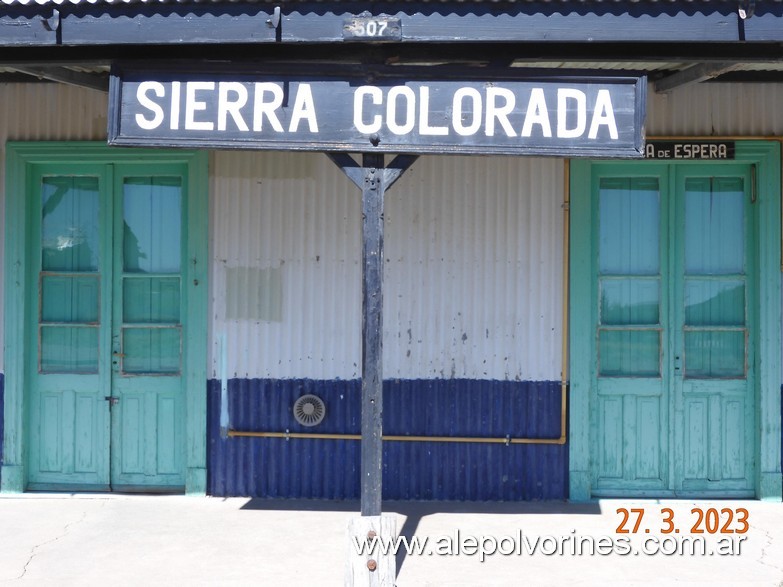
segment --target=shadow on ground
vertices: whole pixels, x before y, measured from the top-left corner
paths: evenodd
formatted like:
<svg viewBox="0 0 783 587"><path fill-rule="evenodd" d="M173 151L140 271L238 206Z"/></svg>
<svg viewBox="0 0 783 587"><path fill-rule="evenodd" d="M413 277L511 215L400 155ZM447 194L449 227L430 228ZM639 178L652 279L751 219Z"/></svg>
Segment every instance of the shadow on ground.
<svg viewBox="0 0 783 587"><path fill-rule="evenodd" d="M532 514L539 515L552 514L601 515L600 503L594 502L576 504L560 501L530 502L503 502L385 501L382 507L383 511L389 513L397 513L405 516L405 522L397 533L409 540L414 536L422 519L426 516L437 514L468 514L517 515ZM342 501L316 500L299 500L252 498L240 509L247 510L286 511L311 511L354 512L358 515L360 511L360 504L358 500ZM396 560L397 573L399 574L407 554L405 548L399 548Z"/></svg>

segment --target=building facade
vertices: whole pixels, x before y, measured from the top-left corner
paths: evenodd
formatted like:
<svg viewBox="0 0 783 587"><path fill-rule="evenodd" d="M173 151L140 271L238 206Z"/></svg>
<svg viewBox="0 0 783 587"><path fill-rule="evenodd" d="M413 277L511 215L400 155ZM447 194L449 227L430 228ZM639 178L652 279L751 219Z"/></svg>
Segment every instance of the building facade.
<svg viewBox="0 0 783 587"><path fill-rule="evenodd" d="M641 72L650 74L645 125L647 144L664 151L633 160L432 154L421 156L386 195L383 316L383 497L390 499L510 500L688 496L781 499L781 329L781 156L783 80L777 80L765 40L754 65L737 75L694 83L657 93L656 82L700 66L698 58L686 62L577 62L577 51L536 65ZM179 491L217 495L351 499L360 494L361 372L361 194L324 153L108 147L108 96L99 90L56 82L34 47L6 42L26 64L7 63L7 81L0 84L3 206L3 385L0 394L3 491L52 490ZM547 14L593 26L594 12L512 3L506 18ZM685 13L698 20L738 18L734 4L705 2ZM325 413L316 426L296 415L297 400L309 394L321 399ZM106 73L75 44L68 72ZM411 15L411 28L443 19L450 31L452 12L429 9ZM300 18L254 3L282 20L282 41ZM108 7L136 19L154 19L156 10ZM47 9L10 4L16 18L32 18ZM308 14L313 36L333 21ZM426 42L404 54L433 61ZM239 60L242 51L214 41L210 46ZM90 9L74 11L87 38ZM11 72L47 72L46 83ZM128 58L106 43L105 59ZM65 36L68 5L58 5ZM205 18L218 4L192 9ZM485 4L476 3L474 18L487 16ZM454 61L465 59L469 50L455 47Z"/></svg>

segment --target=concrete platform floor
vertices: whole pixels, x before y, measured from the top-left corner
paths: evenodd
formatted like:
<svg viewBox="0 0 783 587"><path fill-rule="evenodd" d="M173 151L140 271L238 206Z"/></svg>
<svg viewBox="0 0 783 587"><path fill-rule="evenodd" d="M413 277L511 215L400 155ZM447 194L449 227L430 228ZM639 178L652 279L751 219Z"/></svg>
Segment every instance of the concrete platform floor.
<svg viewBox="0 0 783 587"><path fill-rule="evenodd" d="M603 500L585 505L555 502L488 504L437 502L389 502L383 508L396 519L398 534L429 539L426 548L452 554L431 555L397 554L398 586L553 585L756 585L783 586L783 504L751 501L707 501ZM223 585L342 585L349 544L346 531L350 517L358 515L358 503L171 496L26 494L19 496L0 495L0 584L51 585ZM704 537L705 553L663 554L694 538ZM484 558L473 552L473 537L479 549L492 550L493 540L501 550ZM628 534L616 533L624 517L617 509L629 509ZM731 510L733 521L727 524L727 511L718 523L710 508ZM719 533L723 530L743 530L741 507L747 509L747 533ZM697 528L706 534L691 533L699 515L693 509L707 513ZM591 542L594 549L610 550L610 554L589 554ZM718 548L735 550L734 554L717 554ZM657 554L636 553L643 547ZM639 512L644 512L634 534Z"/></svg>

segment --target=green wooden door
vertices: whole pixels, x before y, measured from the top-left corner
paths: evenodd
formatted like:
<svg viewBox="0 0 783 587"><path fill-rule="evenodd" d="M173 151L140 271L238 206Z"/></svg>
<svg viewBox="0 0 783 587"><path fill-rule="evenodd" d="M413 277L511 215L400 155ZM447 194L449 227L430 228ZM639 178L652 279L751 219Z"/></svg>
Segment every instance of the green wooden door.
<svg viewBox="0 0 783 587"><path fill-rule="evenodd" d="M185 407L182 384L183 343L182 318L185 314L182 277L185 243L187 176L185 165L136 164L34 165L28 197L34 202L30 233L31 261L29 291L40 303L31 305L29 322L36 325L27 341L29 393L29 488L116 489L176 489L185 485Z"/></svg>
<svg viewBox="0 0 783 587"><path fill-rule="evenodd" d="M756 261L751 239L757 234L751 211L754 179L749 165L691 165L678 167L675 174L676 206L674 214L676 251L672 264L676 279L670 295L675 299L672 335L674 347L675 428L673 442L676 447L673 489L679 493L702 493L724 495L730 492L752 495L754 491L754 471L755 363Z"/></svg>
<svg viewBox="0 0 783 587"><path fill-rule="evenodd" d="M754 488L753 441L754 395L753 386L754 261L752 253L751 172L749 165L674 165L646 163L593 165L592 186L594 304L592 310L595 337L593 381L591 391L592 486L594 495L752 495Z"/></svg>

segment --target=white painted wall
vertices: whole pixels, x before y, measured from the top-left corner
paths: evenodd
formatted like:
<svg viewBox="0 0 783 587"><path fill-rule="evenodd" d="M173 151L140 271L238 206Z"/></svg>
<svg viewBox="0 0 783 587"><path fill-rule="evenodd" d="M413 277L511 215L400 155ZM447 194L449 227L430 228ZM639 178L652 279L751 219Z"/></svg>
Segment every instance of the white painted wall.
<svg viewBox="0 0 783 587"><path fill-rule="evenodd" d="M391 378L455 378L550 380L560 378L561 319L563 162L555 159L460 157L422 157L386 196L384 377ZM219 152L212 159L213 331L226 336L229 376L252 377L358 378L360 374L361 342L360 193L324 155L316 154L248 153ZM237 297L251 296L263 302L237 301ZM252 268L240 271L243 281L240 289L235 268ZM215 340L213 368L219 370Z"/></svg>

